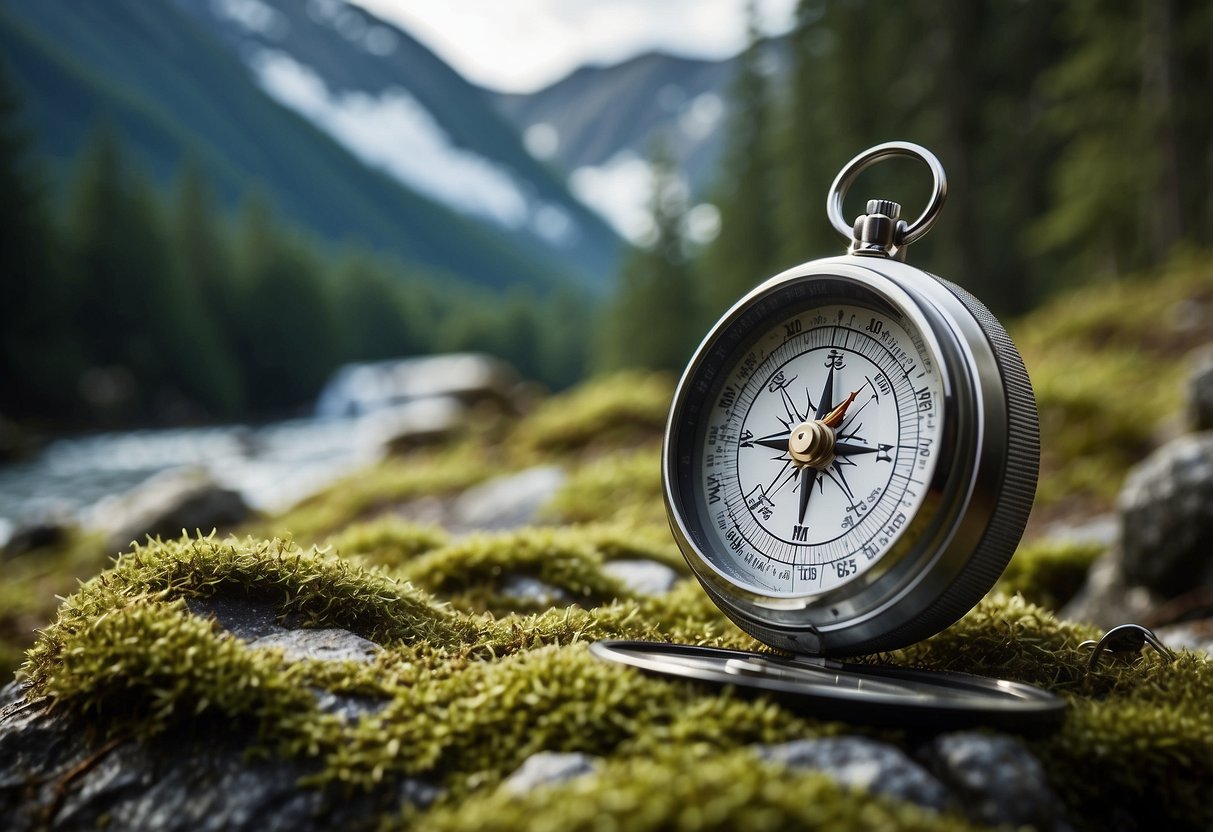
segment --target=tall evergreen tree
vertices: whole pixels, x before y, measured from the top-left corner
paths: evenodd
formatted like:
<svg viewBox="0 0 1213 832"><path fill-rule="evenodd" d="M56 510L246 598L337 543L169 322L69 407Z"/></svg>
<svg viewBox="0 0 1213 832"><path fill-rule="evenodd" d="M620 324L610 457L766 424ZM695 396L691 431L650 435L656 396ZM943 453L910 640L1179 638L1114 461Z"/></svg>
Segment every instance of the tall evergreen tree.
<svg viewBox="0 0 1213 832"><path fill-rule="evenodd" d="M721 218L720 232L701 258L705 308L708 313L720 313L761 281L775 273L784 262L779 249L777 176L772 155L774 112L764 64L764 51L767 46L757 26L755 6L752 2L748 7L749 25L749 43L742 55L732 91L727 143L717 201Z"/></svg>
<svg viewBox="0 0 1213 832"><path fill-rule="evenodd" d="M132 268L132 252L142 244L140 229L135 228L131 220L131 201L119 145L112 131L104 128L94 136L81 158L75 178L68 225L72 246L73 266L81 285L81 302L78 325L91 361L96 365L125 364L138 354L150 352L137 346L141 338L142 311L132 302L138 296L142 277Z"/></svg>
<svg viewBox="0 0 1213 832"><path fill-rule="evenodd" d="M238 288L233 271L233 260L227 237L212 196L196 165L188 162L176 188L172 217L171 243L177 270L183 283L181 290L193 307L188 331L196 338L194 369L199 375L191 381L210 412L217 416L231 417L240 414L244 404L241 370L235 353L236 331L240 325Z"/></svg>
<svg viewBox="0 0 1213 832"><path fill-rule="evenodd" d="M779 142L782 252L786 263L792 264L839 251L840 240L824 214L827 188L842 165L864 148L896 138L931 144L921 129L925 90L930 80L915 54L925 36L908 4L877 2L873 0L801 0L797 7L796 23L789 39L792 49L791 81ZM876 169L864 175L847 204L851 218L866 198L878 196L903 202L909 211L924 198L920 189L903 184L919 174L891 176L887 170Z"/></svg>
<svg viewBox="0 0 1213 832"><path fill-rule="evenodd" d="M336 299L335 313L343 340L341 356L344 361L363 361L389 358L418 353L425 349L424 311L410 303L410 292L402 280L403 275L391 273L365 250L357 249L346 254L337 270Z"/></svg>
<svg viewBox="0 0 1213 832"><path fill-rule="evenodd" d="M248 369L249 389L245 392L251 404L264 413L298 408L310 401L338 362L340 339L333 313L333 294L323 281L323 265L316 254L280 230L264 200L255 194L247 203L242 216L238 266L243 286L242 358Z"/></svg>
<svg viewBox="0 0 1213 832"><path fill-rule="evenodd" d="M652 245L638 249L629 257L622 270L618 289L601 325L598 349L595 356L598 369L637 367L676 371L682 369L689 357L700 329L696 289L681 232L681 223L685 208L685 186L679 181L663 143L658 143L652 155L652 191L650 206L654 229Z"/></svg>
<svg viewBox="0 0 1213 832"><path fill-rule="evenodd" d="M1213 244L1213 208L1208 181L1213 177L1213 127L1209 91L1213 70L1213 13L1207 3L1185 0L1107 3L1074 3L1062 15L1066 55L1048 74L1045 90L1056 100L1048 121L1064 149L1053 168L1053 207L1037 227L1039 248L1050 256L1063 258L1068 272L1081 276L1102 272L1121 273L1162 260L1179 241Z"/></svg>
<svg viewBox="0 0 1213 832"><path fill-rule="evenodd" d="M75 298L74 287L58 253L62 250L58 231L50 220L44 185L30 158L31 142L20 122L21 99L4 72L0 72L0 192L5 196L0 202L0 298L0 387L0 412L11 417L46 417L69 410L75 400L76 383L81 361L71 325Z"/></svg>
<svg viewBox="0 0 1213 832"><path fill-rule="evenodd" d="M569 286L562 286L553 291L544 301L541 314L542 324L539 331L541 364L535 377L558 389L563 389L575 383L585 375L592 342L592 323L587 300Z"/></svg>

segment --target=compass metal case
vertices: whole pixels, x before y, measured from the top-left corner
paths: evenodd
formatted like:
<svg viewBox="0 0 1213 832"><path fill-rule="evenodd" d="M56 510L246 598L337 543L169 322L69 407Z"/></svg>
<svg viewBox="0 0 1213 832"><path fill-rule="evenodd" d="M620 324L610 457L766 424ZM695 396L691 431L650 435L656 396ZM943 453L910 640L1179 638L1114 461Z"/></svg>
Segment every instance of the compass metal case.
<svg viewBox="0 0 1213 832"><path fill-rule="evenodd" d="M596 646L597 655L652 671L829 701L827 709L866 714L898 707L963 723L958 714L1056 719L1065 704L1052 695L1003 681L887 669L859 671L826 659L896 649L935 634L960 618L992 587L1018 544L1033 500L1039 463L1038 418L1027 372L1006 331L981 303L963 289L904 263L906 248L931 228L946 196L946 177L936 157L917 145L896 141L867 150L848 163L831 187L826 210L834 226L850 243L847 254L795 266L756 287L721 318L698 347L676 389L661 454L664 495L673 534L697 579L714 602L741 628L769 646L796 654L790 665L762 656L749 661L704 648L636 644ZM873 199L852 227L842 216L843 197L859 172L890 156L908 156L928 165L936 182L931 202L912 224L899 219L900 205ZM806 675L808 664L831 663L826 677Z"/></svg>
<svg viewBox="0 0 1213 832"><path fill-rule="evenodd" d="M1038 435L1034 402L1023 364L1002 327L971 295L895 260L849 255L800 265L762 284L725 315L699 347L677 389L663 448L663 481L672 530L693 571L713 600L743 629L770 646L810 655L852 655L896 648L936 633L963 615L997 580L1020 538L1034 494L1038 464ZM774 595L749 588L723 568L718 545L705 532L714 521L697 502L701 450L710 440L704 416L728 394L722 375L750 337L798 311L837 307L866 309L909 322L922 339L925 355L938 366L943 394L935 413L942 424L937 443L911 452L930 454L929 479L908 483L925 492L919 508L897 528L882 527L890 539L864 573L830 591ZM799 567L835 568L827 561L815 564L791 562L793 576L809 573ZM827 323L845 344L853 337L844 325ZM740 436L718 431L716 442L740 441Z"/></svg>

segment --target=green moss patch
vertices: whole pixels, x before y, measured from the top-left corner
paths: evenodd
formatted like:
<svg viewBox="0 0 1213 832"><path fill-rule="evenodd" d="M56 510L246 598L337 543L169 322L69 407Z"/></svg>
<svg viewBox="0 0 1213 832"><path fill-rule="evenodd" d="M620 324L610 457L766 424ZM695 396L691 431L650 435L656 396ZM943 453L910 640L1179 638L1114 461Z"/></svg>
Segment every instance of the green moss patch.
<svg viewBox="0 0 1213 832"><path fill-rule="evenodd" d="M1049 609L1058 610L1070 600L1082 586L1091 566L1106 549L1100 544L1088 541L1074 541L1062 542L1043 540L1021 546L1015 553L996 586L997 590L1009 594L1019 593L1032 602Z"/></svg>
<svg viewBox="0 0 1213 832"><path fill-rule="evenodd" d="M474 446L467 444L436 452L419 453L403 458L389 459L372 468L342 479L279 516L250 526L246 531L259 537L290 536L299 541L310 544L337 533L353 523L388 514L403 504L424 497L449 497L498 473L489 466Z"/></svg>
<svg viewBox="0 0 1213 832"><path fill-rule="evenodd" d="M265 752L314 761L313 785L340 782L363 790L408 775L443 785L445 797L438 809L417 816L384 818L384 822L439 829L580 827L604 817L619 828L727 828L752 811L762 824L966 828L960 820L894 802L859 799L820 776L798 774L757 762L747 746L845 732L869 733L913 751L914 734L814 721L773 702L600 662L588 653L587 642L602 638L643 638L753 649L758 646L723 617L693 581L683 581L663 597L633 598L601 581L600 565L627 548L627 533L614 529L532 530L444 543L432 532L380 524L347 536L398 552L378 565L349 562L330 550L305 550L283 541L184 539L137 548L68 598L29 656L26 669L36 693L54 697L59 708L90 715L112 733L151 734L200 717L240 724ZM1029 740L1075 820L1087 819L1093 829L1125 810L1197 826L1213 821L1203 788L1213 780L1213 667L1205 658L1182 652L1173 664L1151 656L1110 660L1088 675L1083 640L1098 634L1092 628L1062 621L1019 596L994 595L948 630L915 646L869 660L1006 677L1043 686L1067 697L1072 707L1059 733ZM222 593L267 600L285 624L347 628L385 646L373 663L289 661L278 651L255 648L189 609L187 599ZM485 608L499 605L479 578L531 569L562 586L583 586L579 605L532 614L483 615L446 605L476 584ZM603 775L519 798L505 798L495 787L529 756L539 750L581 751L608 759ZM383 705L352 721L318 711L313 690L370 697ZM820 795L820 803L784 797L790 788ZM408 572L431 593L403 580Z"/></svg>
<svg viewBox="0 0 1213 832"><path fill-rule="evenodd" d="M604 457L585 463L576 469L562 488L544 509L544 517L552 522L583 523L611 522L665 528L667 524L661 485L660 453L657 446L652 445L641 450Z"/></svg>
<svg viewBox="0 0 1213 832"><path fill-rule="evenodd" d="M572 452L613 449L659 440L664 429L673 393L673 379L662 374L625 372L595 380L547 401L516 429L510 443L519 449L541 455L566 455Z"/></svg>
<svg viewBox="0 0 1213 832"><path fill-rule="evenodd" d="M1213 782L1213 664L1204 656L1181 651L1173 663L1148 650L1128 657L1106 657L1094 672L1086 671L1091 650L1078 645L1100 634L1095 628L1063 621L1020 597L995 595L986 599L957 624L937 636L891 655L899 663L1006 678L1038 685L1065 696L1071 705L1062 728L1053 735L1033 740L1031 746L1045 765L1051 781L1071 809L1071 817L1093 828L1108 828L1118 813L1128 811L1142 817L1167 818L1178 825L1206 828L1213 823L1213 807L1208 800L1208 784Z"/></svg>
<svg viewBox="0 0 1213 832"><path fill-rule="evenodd" d="M1207 258L1180 258L1163 270L1134 279L1071 290L1009 327L1023 356L1036 393L1041 416L1042 472L1037 498L1038 507L1089 511L1109 508L1129 467L1148 453L1162 424L1179 419L1186 370L1183 359L1191 349L1209 341L1208 327L1200 323L1213 314L1213 285L1210 281Z"/></svg>

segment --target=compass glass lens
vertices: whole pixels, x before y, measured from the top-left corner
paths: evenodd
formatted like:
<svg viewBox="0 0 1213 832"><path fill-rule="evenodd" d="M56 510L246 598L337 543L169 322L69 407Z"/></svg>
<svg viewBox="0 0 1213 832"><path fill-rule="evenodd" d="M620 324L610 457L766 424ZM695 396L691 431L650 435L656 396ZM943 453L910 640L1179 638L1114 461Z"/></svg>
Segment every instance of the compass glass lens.
<svg viewBox="0 0 1213 832"><path fill-rule="evenodd" d="M843 297L820 300L790 316L787 306L735 340L739 347L717 352L719 363L702 368L716 380L698 409L687 480L701 524L698 536L712 567L735 584L767 596L810 596L827 592L859 578L881 561L895 546L922 505L934 470L943 428L944 387L937 362L914 321L883 302Z"/></svg>

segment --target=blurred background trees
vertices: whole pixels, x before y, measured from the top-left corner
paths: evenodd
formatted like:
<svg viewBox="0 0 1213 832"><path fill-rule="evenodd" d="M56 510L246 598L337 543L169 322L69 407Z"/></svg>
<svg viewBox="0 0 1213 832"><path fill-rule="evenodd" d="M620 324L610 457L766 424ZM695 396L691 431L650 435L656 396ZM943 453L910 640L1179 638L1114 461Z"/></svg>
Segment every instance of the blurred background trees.
<svg viewBox="0 0 1213 832"><path fill-rule="evenodd" d="M119 134L101 127L80 158L62 199L50 193L30 149L17 93L7 84L0 93L0 297L1 414L61 426L259 418L291 412L309 402L332 369L344 362L453 350L487 350L515 364L524 375L562 388L591 371L630 366L679 369L714 318L758 282L801 261L843 250L824 213L825 191L836 172L856 151L893 138L920 142L940 155L952 185L944 219L911 255L916 264L959 282L1005 317L1025 312L1062 286L1110 280L1162 262L1176 251L1213 245L1213 5L1195 0L1083 0L1065 5L1038 0L896 4L866 0L802 0L790 34L764 41L753 25L750 45L737 61L720 168L708 196L720 213L720 233L707 242L689 236L687 184L678 174L675 134L659 142L650 163L652 234L623 258L612 296L600 298L576 283L489 288L350 242L334 246L277 217L269 201L250 189L237 212L221 204L197 164L185 158L172 188L158 188L126 157ZM908 162L885 166L862 177L845 209L854 216L869 196L897 199L910 220L925 200L929 175Z"/></svg>

